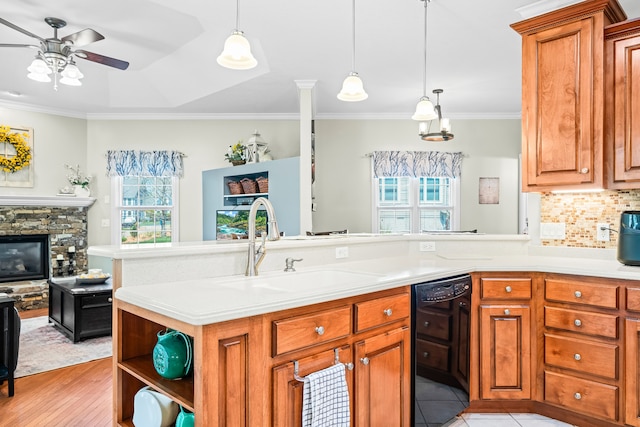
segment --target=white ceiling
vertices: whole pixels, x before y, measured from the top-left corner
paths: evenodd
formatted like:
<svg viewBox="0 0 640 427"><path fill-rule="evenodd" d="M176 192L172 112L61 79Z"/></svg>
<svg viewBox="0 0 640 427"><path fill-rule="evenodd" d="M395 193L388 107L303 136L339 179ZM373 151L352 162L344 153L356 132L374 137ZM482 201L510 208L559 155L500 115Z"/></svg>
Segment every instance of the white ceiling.
<svg viewBox="0 0 640 427"><path fill-rule="evenodd" d="M356 68L364 82L369 98L363 102L345 103L336 98L344 78L351 70L351 0L240 0L239 26L249 40L259 65L252 70L234 71L220 67L216 61L226 38L235 27L236 2L232 0L183 0L176 2L161 0L57 0L7 0L2 4L1 17L46 39L54 34L43 20L47 15L64 19L69 25L58 32L60 37L90 27L104 35L104 40L85 46L86 50L128 61L132 64L126 72L79 59L77 63L85 76L82 87L60 86L59 91L53 91L53 83L37 83L26 78L26 68L34 57L34 50L26 48L1 48L0 87L0 105L21 107L80 117L114 117L128 115L177 117L295 117L298 113L297 80L315 80L314 99L315 116L319 118L409 118L423 92L423 3L419 0L359 0L356 5ZM521 109L521 38L509 25L524 18L515 10L533 3L549 4L552 8L564 0L434 0L429 3L427 87L428 96L436 88L445 89L441 99L443 113L451 117L519 117ZM36 40L0 24L0 43L33 44ZM630 18L640 17L640 0L618 0ZM20 93L19 97L10 96L9 92Z"/></svg>

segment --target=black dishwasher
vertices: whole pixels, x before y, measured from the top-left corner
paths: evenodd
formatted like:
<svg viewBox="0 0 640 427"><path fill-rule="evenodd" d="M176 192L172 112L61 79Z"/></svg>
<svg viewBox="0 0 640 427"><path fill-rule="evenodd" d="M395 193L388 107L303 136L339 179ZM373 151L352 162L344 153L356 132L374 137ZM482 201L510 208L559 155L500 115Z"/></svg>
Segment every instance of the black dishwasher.
<svg viewBox="0 0 640 427"><path fill-rule="evenodd" d="M470 307L472 281L469 273L414 285L412 289L412 376L412 392L415 397L415 385L417 377L421 377L460 389L468 393L469 354Z"/></svg>

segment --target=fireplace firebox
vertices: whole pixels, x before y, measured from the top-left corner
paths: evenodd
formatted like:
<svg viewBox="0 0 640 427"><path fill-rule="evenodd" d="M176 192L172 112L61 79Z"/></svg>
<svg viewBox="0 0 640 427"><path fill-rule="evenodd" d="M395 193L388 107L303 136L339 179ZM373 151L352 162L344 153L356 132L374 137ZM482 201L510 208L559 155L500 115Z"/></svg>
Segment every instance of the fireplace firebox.
<svg viewBox="0 0 640 427"><path fill-rule="evenodd" d="M49 261L50 255L49 238L49 234L37 234L35 235L20 235L0 236L0 283L28 280L49 279Z"/></svg>

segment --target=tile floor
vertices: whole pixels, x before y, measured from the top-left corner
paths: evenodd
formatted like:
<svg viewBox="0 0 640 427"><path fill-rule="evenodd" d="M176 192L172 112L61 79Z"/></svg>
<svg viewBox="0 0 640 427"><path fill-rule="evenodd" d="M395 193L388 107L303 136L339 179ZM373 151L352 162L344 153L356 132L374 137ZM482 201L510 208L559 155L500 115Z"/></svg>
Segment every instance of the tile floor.
<svg viewBox="0 0 640 427"><path fill-rule="evenodd" d="M457 415L468 406L468 396L463 390L445 385L420 377L416 377L415 416L415 427L538 427L572 427L569 424L536 414L462 414L459 418Z"/></svg>

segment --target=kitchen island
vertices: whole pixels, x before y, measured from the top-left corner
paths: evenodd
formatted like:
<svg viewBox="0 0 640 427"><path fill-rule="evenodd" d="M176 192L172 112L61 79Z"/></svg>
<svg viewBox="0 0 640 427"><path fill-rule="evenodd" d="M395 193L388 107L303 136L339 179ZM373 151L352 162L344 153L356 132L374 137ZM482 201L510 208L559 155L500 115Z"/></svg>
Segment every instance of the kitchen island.
<svg viewBox="0 0 640 427"><path fill-rule="evenodd" d="M113 251L114 266L126 267L113 275L121 281L116 293L114 324L115 408L117 421L125 426L133 411L132 395L148 383L195 412L197 425L218 425L218 419L242 419L252 425L288 425L275 422L293 416L297 394L302 388L293 375L293 359L300 361L300 376L338 361L356 365L347 382L355 384L354 425L367 425L358 414L375 410L369 395L361 396L363 388L372 390L363 380L376 372L376 362L358 367L358 360L373 361L371 355L388 354L387 366L395 366L395 378L382 384L397 399L389 399L401 409L392 425L407 425L409 408L407 361L409 354L409 293L412 284L469 272L474 274L471 344L470 411L510 410L510 403L521 409L567 419L581 410L544 394L544 377L548 377L549 384L564 372L543 363L544 338L553 327L543 328L547 279L586 278L607 290L614 287L616 295L626 294L640 278L637 268L624 266L616 262L611 251L563 251L564 256L557 256L558 249L529 248L523 236L450 236L371 236L334 239L274 242L266 260L292 256L305 258L294 273L289 273L267 268L256 278L245 278L239 274L178 280L140 284L133 281L134 259L146 264L152 258L137 251ZM480 300L484 285L510 282L529 283L531 298L513 300L517 307L530 307L524 312L515 311L517 323L528 331L517 338L527 351L515 354L530 361L518 366L530 381L520 385L528 394L512 399L491 389L492 395L481 387L491 376L479 368L501 354L481 352L486 339L481 332L497 319L514 318L509 315L481 318L481 306L501 307L509 300ZM195 371L192 378L177 382L158 380L149 364L156 333L166 327L180 330L195 339ZM627 384L621 338L622 320L633 321L632 312L619 312L626 304L621 295L613 308L605 308L605 316L614 316L618 333L603 344L614 349L616 377L595 385L613 387L615 399L606 405L614 407L593 415L578 414L580 421L596 420L594 425L620 425L627 392L622 393ZM196 244L187 246L188 256L221 257L228 263L243 256L244 245L229 245L227 250L213 255ZM337 335L321 336L314 330L304 339L304 328L335 319ZM420 240L436 240L437 252L419 252ZM347 260L326 256L346 246L351 257ZM178 263L185 260L178 247L164 251ZM358 307L377 307L358 322ZM383 314L391 302L397 315L386 320ZM587 314L603 314L587 306ZM391 247L396 256L384 257ZM373 325L358 330L357 323ZM103 247L93 254L109 252ZM556 303L556 309L571 308ZM292 338L284 331L296 331ZM526 322L518 323L524 313Z"/></svg>

